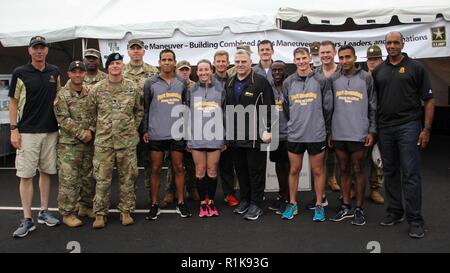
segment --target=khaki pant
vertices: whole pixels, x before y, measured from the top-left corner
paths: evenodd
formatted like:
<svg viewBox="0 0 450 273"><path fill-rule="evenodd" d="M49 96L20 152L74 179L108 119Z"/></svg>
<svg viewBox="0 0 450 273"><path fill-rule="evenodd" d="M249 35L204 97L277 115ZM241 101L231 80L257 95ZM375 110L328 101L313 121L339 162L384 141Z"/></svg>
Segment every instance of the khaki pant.
<svg viewBox="0 0 450 273"><path fill-rule="evenodd" d="M21 134L21 149L17 149L16 154L16 167L17 171L16 175L21 178L31 178L35 176L37 168L41 172L49 174L57 174L56 163L56 146L58 134L56 131L52 133L25 133Z"/></svg>

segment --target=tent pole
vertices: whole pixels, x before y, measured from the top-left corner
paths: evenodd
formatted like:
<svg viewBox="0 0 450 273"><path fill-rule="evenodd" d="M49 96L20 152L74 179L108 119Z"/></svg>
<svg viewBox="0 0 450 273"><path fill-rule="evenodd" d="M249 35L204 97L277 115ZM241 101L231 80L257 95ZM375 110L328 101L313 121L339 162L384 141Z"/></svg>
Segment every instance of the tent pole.
<svg viewBox="0 0 450 273"><path fill-rule="evenodd" d="M82 45L82 58L84 56L86 48L87 43L86 42L85 38L83 38L81 39Z"/></svg>
<svg viewBox="0 0 450 273"><path fill-rule="evenodd" d="M276 20L276 24L278 29L282 29L282 20L278 18Z"/></svg>

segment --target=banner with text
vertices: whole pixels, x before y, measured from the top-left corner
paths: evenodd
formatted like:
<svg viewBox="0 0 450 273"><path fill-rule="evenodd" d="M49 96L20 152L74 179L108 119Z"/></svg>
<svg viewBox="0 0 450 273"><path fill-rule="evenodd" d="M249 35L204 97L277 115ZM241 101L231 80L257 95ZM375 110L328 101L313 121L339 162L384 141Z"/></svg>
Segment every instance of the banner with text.
<svg viewBox="0 0 450 273"><path fill-rule="evenodd" d="M148 63L157 67L160 51L165 48L172 49L176 54L176 60L188 60L193 66L201 59L212 60L216 50L227 50L230 55L230 62L233 63L233 56L236 50L236 45L243 43L248 44L253 52L252 59L254 63L258 62L257 45L259 41L266 39L273 41L275 53L273 57L274 60L282 60L289 63L293 62L293 50L298 47L307 47L314 41L330 40L335 42L337 48L348 43L355 47L359 62L365 62L367 48L371 45L379 45L383 51L383 56L387 55L384 45L384 36L391 31L399 31L405 36L405 51L413 58L429 58L450 56L450 48L447 33L450 28L450 23L441 18L432 23L399 25L395 26L362 30L339 32L312 32L288 30L278 30L238 34L231 33L227 28L221 35L196 37L187 36L178 31L171 38L153 39L143 39L146 52L144 59ZM125 56L124 61L128 63L127 42L133 37L127 36L121 40L100 40L99 42L104 62L109 54L113 52L119 52Z"/></svg>

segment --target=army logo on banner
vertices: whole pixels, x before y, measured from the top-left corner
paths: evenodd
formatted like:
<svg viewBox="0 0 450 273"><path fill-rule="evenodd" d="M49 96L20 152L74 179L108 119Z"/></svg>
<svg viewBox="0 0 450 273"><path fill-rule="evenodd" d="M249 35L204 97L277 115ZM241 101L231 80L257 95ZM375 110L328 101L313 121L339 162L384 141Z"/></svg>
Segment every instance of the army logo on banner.
<svg viewBox="0 0 450 273"><path fill-rule="evenodd" d="M445 26L440 26L442 27L437 27L431 28L432 38L432 47L446 47L446 31Z"/></svg>

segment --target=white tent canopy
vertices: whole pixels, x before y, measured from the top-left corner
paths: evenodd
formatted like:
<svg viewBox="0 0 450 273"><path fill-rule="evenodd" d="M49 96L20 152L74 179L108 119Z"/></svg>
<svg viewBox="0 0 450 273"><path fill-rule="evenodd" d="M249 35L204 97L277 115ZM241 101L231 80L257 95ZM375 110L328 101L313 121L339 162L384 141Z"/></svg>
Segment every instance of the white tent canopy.
<svg viewBox="0 0 450 273"><path fill-rule="evenodd" d="M341 25L345 23L348 18L352 18L355 23L359 25L372 24L388 24L391 20L393 16L398 16L400 23L407 23L433 22L438 14L442 14L444 18L448 21L450 20L450 0L372 0L368 1L354 0L337 1L335 0L316 0L314 1L288 1L287 5L282 6L277 14L277 18L287 21L297 22L302 17L307 17L310 24L320 24Z"/></svg>
<svg viewBox="0 0 450 273"><path fill-rule="evenodd" d="M154 38L171 37L175 30L179 30L187 35L198 36L216 35L221 33L226 26L234 33L243 33L276 29L276 15L277 9L269 8L254 1L255 7L242 8L239 0L218 1L214 0L195 0L187 2L183 0L157 1L97 0L41 0L37 1L21 0L12 1L6 0L0 0L4 12L0 18L0 40L3 46L22 46L27 45L31 37L38 34L46 37L48 41L54 42L78 38L121 39L130 31L134 37L143 38Z"/></svg>
<svg viewBox="0 0 450 273"><path fill-rule="evenodd" d="M277 29L276 18L296 22L303 16L307 17L312 24L343 24L347 18L352 18L358 24L378 24L388 23L394 15L398 16L401 22L407 23L416 22L430 22L435 20L437 14L442 14L446 20L450 20L450 0L373 0L362 3L358 0L348 0L339 2L334 0L317 0L313 1L295 0L283 0L263 2L256 0L194 0L187 2L183 0L171 0L167 2L155 1L97 0L41 0L37 1L21 0L0 0L3 12L0 18L0 41L3 46L23 46L28 44L30 38L35 35L43 35L51 42L61 41L79 38L121 39L128 33L137 38L158 38L171 37L176 29L190 36L204 36L221 34L224 28L228 28L234 33L244 33Z"/></svg>

